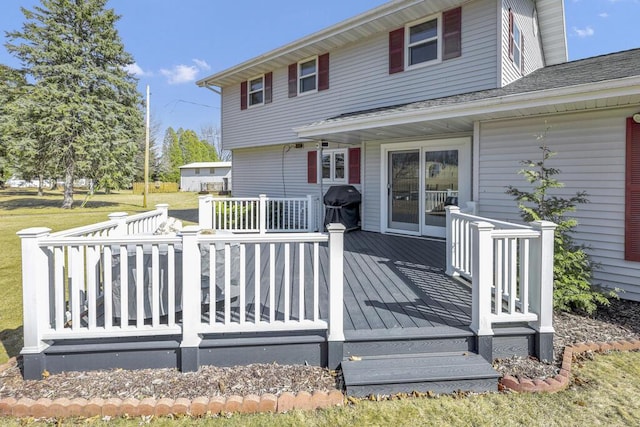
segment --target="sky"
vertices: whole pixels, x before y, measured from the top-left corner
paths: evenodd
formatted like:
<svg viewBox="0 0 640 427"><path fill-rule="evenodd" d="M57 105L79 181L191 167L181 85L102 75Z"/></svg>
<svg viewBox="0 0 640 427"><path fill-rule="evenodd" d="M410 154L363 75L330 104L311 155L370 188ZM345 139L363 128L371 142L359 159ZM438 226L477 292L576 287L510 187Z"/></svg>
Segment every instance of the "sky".
<svg viewBox="0 0 640 427"><path fill-rule="evenodd" d="M151 114L160 129L160 141L166 127L192 129L198 132L205 126L220 126L220 97L213 92L195 85L195 81L235 65L382 4L386 0L325 0L319 1L277 0L110 0L107 5L121 15L117 28L126 50L133 55L135 62L129 69L138 77L140 93L144 95L148 84L151 92L150 102ZM637 27L640 14L640 0L565 0L568 52L571 60L640 47L640 32ZM18 68L21 64L5 50L5 31L21 30L24 19L20 6L31 10L40 0L0 0L0 63Z"/></svg>

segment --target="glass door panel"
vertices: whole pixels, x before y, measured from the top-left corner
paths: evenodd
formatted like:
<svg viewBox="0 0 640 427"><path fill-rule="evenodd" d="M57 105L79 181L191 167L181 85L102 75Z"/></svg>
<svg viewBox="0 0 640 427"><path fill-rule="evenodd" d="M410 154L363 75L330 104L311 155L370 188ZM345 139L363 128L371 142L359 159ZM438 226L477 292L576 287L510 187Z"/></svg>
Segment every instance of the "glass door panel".
<svg viewBox="0 0 640 427"><path fill-rule="evenodd" d="M444 227L446 227L445 206L458 204L458 150L441 150L439 151L424 151L424 192L425 196L424 203L424 225L423 234L444 237Z"/></svg>
<svg viewBox="0 0 640 427"><path fill-rule="evenodd" d="M389 228L403 230L419 232L420 219L420 150L412 150L410 151L398 151L389 153L389 171L388 184L389 206Z"/></svg>

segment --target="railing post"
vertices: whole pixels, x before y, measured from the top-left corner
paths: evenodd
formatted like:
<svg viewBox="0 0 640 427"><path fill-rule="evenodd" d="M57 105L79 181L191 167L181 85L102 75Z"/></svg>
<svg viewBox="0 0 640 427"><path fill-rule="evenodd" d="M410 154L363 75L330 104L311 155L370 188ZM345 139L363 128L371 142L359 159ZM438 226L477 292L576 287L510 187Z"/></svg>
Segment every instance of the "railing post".
<svg viewBox="0 0 640 427"><path fill-rule="evenodd" d="M536 221L529 224L540 233L540 238L532 240L530 248L530 309L538 315L538 320L532 325L536 331L536 356L539 360L548 361L553 360L553 337L554 333L553 322L553 295L554 279L553 275L554 259L554 235L557 224L547 221Z"/></svg>
<svg viewBox="0 0 640 427"><path fill-rule="evenodd" d="M23 356L24 374L24 379L40 379L45 366L43 350L49 346L42 340L43 330L50 328L50 308L49 257L44 249L39 247L39 241L50 234L51 229L42 227L22 230L16 233L21 239L22 255L23 323L24 346L21 352Z"/></svg>
<svg viewBox="0 0 640 427"><path fill-rule="evenodd" d="M492 233L494 226L488 222L479 221L470 224L472 237L471 263L472 267L472 319L470 327L477 337L477 352L487 360L491 362L493 358L493 345L492 338L493 334L491 318L491 289L493 284L494 264L494 258Z"/></svg>
<svg viewBox="0 0 640 427"><path fill-rule="evenodd" d="M211 195L204 195L198 197L199 201L199 209L198 213L199 221L199 226L203 229L213 229L213 205L212 201L213 199Z"/></svg>
<svg viewBox="0 0 640 427"><path fill-rule="evenodd" d="M328 342L328 364L331 369L335 369L342 359L343 353L343 345L345 338L343 324L344 297L343 290L343 261L344 239L345 225L332 223L327 226L327 230L329 234L329 309Z"/></svg>
<svg viewBox="0 0 640 427"><path fill-rule="evenodd" d="M454 254L456 250L459 250L459 243L456 238L456 233L454 233L453 224L454 215L461 213L459 207L451 205L445 207L446 215L446 269L445 273L450 276L458 275L458 274L453 267L453 259L455 258Z"/></svg>
<svg viewBox="0 0 640 427"><path fill-rule="evenodd" d="M183 248L182 257L182 333L180 369L184 372L190 372L197 371L199 366L199 359L198 355L201 338L198 332L201 321L201 254L198 241L200 226L187 226L180 233Z"/></svg>
<svg viewBox="0 0 640 427"><path fill-rule="evenodd" d="M315 224L315 207L313 201L313 195L307 195L306 199L307 207L306 211L307 217L307 232L313 232L317 230Z"/></svg>
<svg viewBox="0 0 640 427"><path fill-rule="evenodd" d="M168 219L168 212L169 204L164 203L162 204L157 204L155 205L156 209L160 211L161 212L160 219L159 223L165 222L166 223Z"/></svg>
<svg viewBox="0 0 640 427"><path fill-rule="evenodd" d="M264 194L259 194L259 234L265 234L267 226L267 196Z"/></svg>
<svg viewBox="0 0 640 427"><path fill-rule="evenodd" d="M124 236L128 235L127 225L126 223L126 219L128 215L126 212L115 212L108 215L109 219L116 222L116 227L110 234L110 236Z"/></svg>

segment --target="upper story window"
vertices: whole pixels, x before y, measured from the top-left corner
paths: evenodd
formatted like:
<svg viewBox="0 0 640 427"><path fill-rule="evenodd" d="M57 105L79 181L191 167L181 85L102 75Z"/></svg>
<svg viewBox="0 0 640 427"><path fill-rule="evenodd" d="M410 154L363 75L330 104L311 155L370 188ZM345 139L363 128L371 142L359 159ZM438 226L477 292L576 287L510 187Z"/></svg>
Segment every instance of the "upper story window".
<svg viewBox="0 0 640 427"><path fill-rule="evenodd" d="M264 102L264 76L259 76L259 77L249 80L248 87L248 106L262 105Z"/></svg>
<svg viewBox="0 0 640 427"><path fill-rule="evenodd" d="M322 176L323 182L346 182L345 167L345 163L347 155L347 149L337 149L335 150L324 150L322 154Z"/></svg>
<svg viewBox="0 0 640 427"><path fill-rule="evenodd" d="M289 65L288 72L288 94L289 98L295 97L300 94L317 92L329 89L329 52L319 56L308 59Z"/></svg>
<svg viewBox="0 0 640 427"><path fill-rule="evenodd" d="M419 64L435 61L439 59L439 41L440 37L439 30L439 18L436 17L407 27L406 33L407 37L407 67Z"/></svg>
<svg viewBox="0 0 640 427"><path fill-rule="evenodd" d="M297 64L299 68L298 77L299 82L298 86L298 90L300 94L308 92L316 91L317 87L317 58L312 58L312 59L303 61Z"/></svg>
<svg viewBox="0 0 640 427"><path fill-rule="evenodd" d="M515 66L518 70L522 71L523 67L523 53L524 41L523 36L521 30L519 26L515 21L513 10L509 9L509 55Z"/></svg>

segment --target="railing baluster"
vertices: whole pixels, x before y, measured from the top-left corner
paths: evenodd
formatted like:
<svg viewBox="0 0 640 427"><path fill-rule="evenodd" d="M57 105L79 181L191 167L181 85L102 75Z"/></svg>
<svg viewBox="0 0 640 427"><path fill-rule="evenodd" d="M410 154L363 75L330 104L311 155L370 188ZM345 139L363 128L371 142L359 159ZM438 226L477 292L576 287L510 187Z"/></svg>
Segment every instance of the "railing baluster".
<svg viewBox="0 0 640 427"><path fill-rule="evenodd" d="M518 271L517 266L517 239L509 239L510 259L510 267L509 271L510 275L509 282L509 314L516 314L517 281L517 275Z"/></svg>
<svg viewBox="0 0 640 427"><path fill-rule="evenodd" d="M521 307L521 312L524 314L528 314L529 310L529 263L529 245L530 239L522 239L520 243L520 275L519 292Z"/></svg>
<svg viewBox="0 0 640 427"><path fill-rule="evenodd" d="M72 246L69 255L69 259L70 263L69 268L71 286L70 293L71 305L70 303L72 326L72 330L79 330L81 327L81 312L82 308L81 299L81 292L84 286L84 261L82 257L81 247L77 246Z"/></svg>
<svg viewBox="0 0 640 427"><path fill-rule="evenodd" d="M275 321L275 257L275 244L271 243L269 245L269 322L272 323Z"/></svg>
<svg viewBox="0 0 640 427"><path fill-rule="evenodd" d="M305 319L305 255L304 257L305 243L299 243L299 281L299 307L298 320L301 321Z"/></svg>
<svg viewBox="0 0 640 427"><path fill-rule="evenodd" d="M254 275L255 279L254 284L254 315L255 323L258 324L261 320L261 254L261 248L259 243L254 243Z"/></svg>
<svg viewBox="0 0 640 427"><path fill-rule="evenodd" d="M86 262L87 266L86 281L87 279L86 287L88 306L88 328L92 330L96 328L97 306L97 286L98 280L97 280L99 257L99 247L95 246L86 246L86 255L87 259Z"/></svg>
<svg viewBox="0 0 640 427"><path fill-rule="evenodd" d="M230 295L231 291L231 252L230 244L227 242L225 242L224 247L224 272L225 276L224 283L224 322L227 326L230 322L230 311L231 299Z"/></svg>
<svg viewBox="0 0 640 427"><path fill-rule="evenodd" d="M287 322L290 320L290 244L285 242L284 247L284 321Z"/></svg>
<svg viewBox="0 0 640 427"><path fill-rule="evenodd" d="M65 260L64 253L64 247L55 246L54 249L54 287L55 309L55 330L60 331L64 330L65 318L65 295L64 264Z"/></svg>
<svg viewBox="0 0 640 427"><path fill-rule="evenodd" d="M151 283L152 317L152 327L158 327L160 323L160 300L159 259L159 248L157 244L153 244L151 248L151 275L150 279Z"/></svg>
<svg viewBox="0 0 640 427"><path fill-rule="evenodd" d="M319 243L315 242L313 244L313 320L318 322L319 316Z"/></svg>
<svg viewBox="0 0 640 427"><path fill-rule="evenodd" d="M121 302L120 313L120 324L121 328L127 328L129 319L128 310L128 250L126 245L122 244L120 247L120 297Z"/></svg>
<svg viewBox="0 0 640 427"><path fill-rule="evenodd" d="M112 282L112 247L106 244L103 248L104 260L103 264L104 266L104 280L103 285L104 297L103 301L104 307L104 324L105 330L110 330L112 327L112 321L113 317L112 304L113 303L112 296L113 289Z"/></svg>
<svg viewBox="0 0 640 427"><path fill-rule="evenodd" d="M135 246L136 266L135 285L136 297L136 326L140 329L144 324L144 293L145 289L144 282L144 255L143 248L140 244Z"/></svg>
<svg viewBox="0 0 640 427"><path fill-rule="evenodd" d="M246 252L245 244L240 244L240 268L239 287L240 285L239 294L239 317L240 315L239 323L244 325L246 318L246 304L245 300L246 278Z"/></svg>
<svg viewBox="0 0 640 427"><path fill-rule="evenodd" d="M209 322L212 326L216 321L217 309L216 311L217 295L217 262L216 264L217 256L217 244L209 244L209 268L210 272L209 277Z"/></svg>
<svg viewBox="0 0 640 427"><path fill-rule="evenodd" d="M168 326L175 326L175 314L176 310L175 293L175 249L173 244L169 244L167 248L167 258L168 262L167 271L168 302Z"/></svg>

